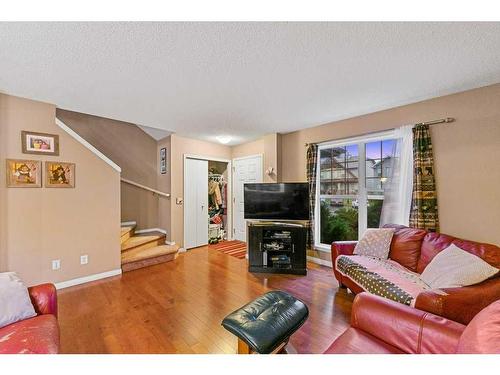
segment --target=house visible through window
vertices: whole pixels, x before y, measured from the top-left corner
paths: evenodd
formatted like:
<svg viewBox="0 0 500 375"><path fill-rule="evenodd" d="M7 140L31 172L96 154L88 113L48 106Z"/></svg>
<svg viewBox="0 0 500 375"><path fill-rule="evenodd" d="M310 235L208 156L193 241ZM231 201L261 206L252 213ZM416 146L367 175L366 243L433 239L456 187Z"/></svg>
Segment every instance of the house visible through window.
<svg viewBox="0 0 500 375"><path fill-rule="evenodd" d="M392 131L378 135L339 142L326 143L319 146L317 182L318 190L317 198L316 233L316 245L320 247L324 244L328 246L334 241L340 241L357 240L366 229L379 227L384 195L384 183L391 177L394 158L395 142Z"/></svg>

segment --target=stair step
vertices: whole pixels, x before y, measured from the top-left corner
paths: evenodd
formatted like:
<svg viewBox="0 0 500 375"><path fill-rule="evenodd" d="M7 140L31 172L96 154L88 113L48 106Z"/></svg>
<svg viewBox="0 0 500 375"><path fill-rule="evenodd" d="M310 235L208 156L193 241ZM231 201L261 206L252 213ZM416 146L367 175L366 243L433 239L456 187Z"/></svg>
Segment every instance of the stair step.
<svg viewBox="0 0 500 375"><path fill-rule="evenodd" d="M178 256L179 246L177 245L162 245L144 249L135 249L124 252L121 257L122 261L122 271L125 272L149 266L174 260Z"/></svg>
<svg viewBox="0 0 500 375"><path fill-rule="evenodd" d="M134 235L134 232L135 226L123 226L125 227L121 227L121 244L122 244L128 240L128 239Z"/></svg>
<svg viewBox="0 0 500 375"><path fill-rule="evenodd" d="M162 245L165 243L166 235L161 233L159 234L135 235L131 237L121 244L121 251L123 252L138 248L144 249L157 246L158 245Z"/></svg>

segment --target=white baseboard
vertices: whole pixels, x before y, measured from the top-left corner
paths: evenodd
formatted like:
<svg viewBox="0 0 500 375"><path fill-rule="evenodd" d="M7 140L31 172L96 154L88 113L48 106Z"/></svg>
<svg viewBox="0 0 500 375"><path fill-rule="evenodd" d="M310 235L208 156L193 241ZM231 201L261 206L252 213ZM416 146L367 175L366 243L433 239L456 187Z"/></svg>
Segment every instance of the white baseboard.
<svg viewBox="0 0 500 375"><path fill-rule="evenodd" d="M140 234L154 232L158 232L162 233L166 235L167 234L166 230L158 228L150 228L146 229L136 230L135 231L136 234Z"/></svg>
<svg viewBox="0 0 500 375"><path fill-rule="evenodd" d="M129 221L125 222L121 222L121 225L122 227L127 226L133 226L137 225L136 221Z"/></svg>
<svg viewBox="0 0 500 375"><path fill-rule="evenodd" d="M307 260L313 263L319 264L325 266L331 267L333 268L332 262L330 261L325 260L317 258L318 257L307 256Z"/></svg>
<svg viewBox="0 0 500 375"><path fill-rule="evenodd" d="M101 273L91 275L82 277L61 282L55 284L56 289L63 289L69 287L86 283L118 275L122 273L121 267L120 269L117 269Z"/></svg>

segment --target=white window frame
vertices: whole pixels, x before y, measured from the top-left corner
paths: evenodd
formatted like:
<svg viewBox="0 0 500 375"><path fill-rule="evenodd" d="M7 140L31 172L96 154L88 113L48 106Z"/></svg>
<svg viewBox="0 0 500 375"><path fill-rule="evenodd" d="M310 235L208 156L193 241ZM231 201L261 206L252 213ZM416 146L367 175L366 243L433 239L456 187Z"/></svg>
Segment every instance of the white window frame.
<svg viewBox="0 0 500 375"><path fill-rule="evenodd" d="M320 198L343 199L358 199L358 239L362 237L367 228L367 201L370 199L383 199L383 196L377 195L367 195L366 186L366 165L365 144L372 142L396 139L396 135L395 129L361 136L324 142L318 144L318 153L316 171L315 220L314 232L315 249L321 251L330 252L331 245L320 243ZM358 146L358 195L320 195L320 179L321 181L320 154L321 150L334 147L356 145ZM340 242L352 242L350 241L337 241Z"/></svg>

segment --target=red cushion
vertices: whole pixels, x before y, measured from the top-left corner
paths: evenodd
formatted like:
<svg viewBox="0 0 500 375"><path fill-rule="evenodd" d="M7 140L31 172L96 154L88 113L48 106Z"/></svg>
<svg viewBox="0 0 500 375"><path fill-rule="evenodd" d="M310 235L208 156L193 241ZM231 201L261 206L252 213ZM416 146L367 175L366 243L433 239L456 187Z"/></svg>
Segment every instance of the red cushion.
<svg viewBox="0 0 500 375"><path fill-rule="evenodd" d="M54 354L58 353L59 343L59 330L57 320L54 315L49 314L38 316L11 324L0 329L0 354L20 354L25 353Z"/></svg>
<svg viewBox="0 0 500 375"><path fill-rule="evenodd" d="M404 354L400 349L388 344L381 340L361 330L352 327L347 330L331 344L331 346L323 353L328 354Z"/></svg>
<svg viewBox="0 0 500 375"><path fill-rule="evenodd" d="M500 354L500 299L488 306L475 316L465 329L460 338L457 350L457 353L468 354Z"/></svg>
<svg viewBox="0 0 500 375"><path fill-rule="evenodd" d="M391 244L391 250L390 248L389 258L397 262L413 272L417 271L417 265L420 255L422 242L427 233L425 230L393 225L386 225L383 227L392 227L396 228Z"/></svg>

